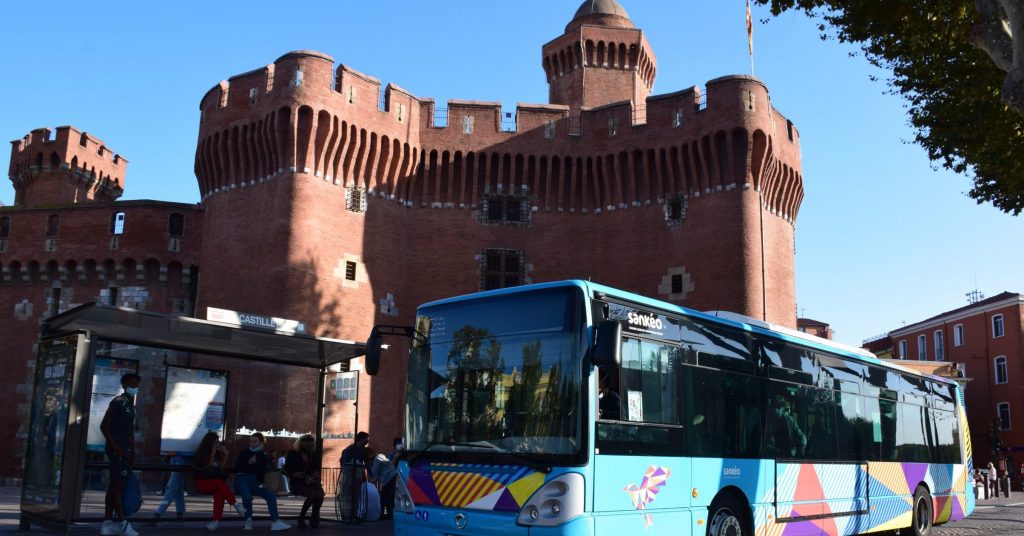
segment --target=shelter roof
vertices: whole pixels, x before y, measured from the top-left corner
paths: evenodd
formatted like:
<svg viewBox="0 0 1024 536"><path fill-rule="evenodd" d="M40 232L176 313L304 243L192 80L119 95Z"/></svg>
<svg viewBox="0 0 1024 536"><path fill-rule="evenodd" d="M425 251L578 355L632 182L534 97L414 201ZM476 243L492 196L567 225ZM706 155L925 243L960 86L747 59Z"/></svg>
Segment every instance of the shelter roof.
<svg viewBox="0 0 1024 536"><path fill-rule="evenodd" d="M69 310L44 321L41 333L43 338L84 331L89 332L95 337L114 342L212 355L232 357L262 362L319 369L365 355L365 343L245 328L223 323L136 310L91 302Z"/></svg>

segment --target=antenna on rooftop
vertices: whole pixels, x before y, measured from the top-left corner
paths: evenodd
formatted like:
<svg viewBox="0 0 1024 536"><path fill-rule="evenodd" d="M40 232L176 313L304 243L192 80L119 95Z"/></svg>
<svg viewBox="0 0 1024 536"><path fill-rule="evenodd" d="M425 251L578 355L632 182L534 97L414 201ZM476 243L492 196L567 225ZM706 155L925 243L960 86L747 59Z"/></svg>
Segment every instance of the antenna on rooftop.
<svg viewBox="0 0 1024 536"><path fill-rule="evenodd" d="M985 295L976 289L965 294L969 303L973 305L985 299Z"/></svg>

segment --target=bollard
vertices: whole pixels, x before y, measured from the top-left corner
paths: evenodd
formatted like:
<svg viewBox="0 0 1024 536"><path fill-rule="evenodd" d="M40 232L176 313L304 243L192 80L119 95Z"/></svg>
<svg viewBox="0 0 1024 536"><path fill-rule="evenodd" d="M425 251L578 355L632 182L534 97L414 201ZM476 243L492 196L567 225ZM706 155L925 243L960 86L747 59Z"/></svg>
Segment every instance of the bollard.
<svg viewBox="0 0 1024 536"><path fill-rule="evenodd" d="M1003 494L1005 498L1009 498L1010 496L1010 482L1008 477L1004 477L1003 482Z"/></svg>

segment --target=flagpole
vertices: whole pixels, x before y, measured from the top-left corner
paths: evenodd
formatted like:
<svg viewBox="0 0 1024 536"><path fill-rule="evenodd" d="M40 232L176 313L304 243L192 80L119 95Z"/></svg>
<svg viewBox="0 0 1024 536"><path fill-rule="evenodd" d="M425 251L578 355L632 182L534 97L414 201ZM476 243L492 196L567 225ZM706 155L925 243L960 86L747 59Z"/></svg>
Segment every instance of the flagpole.
<svg viewBox="0 0 1024 536"><path fill-rule="evenodd" d="M750 60L751 76L755 76L753 44L753 24L750 4L750 0L746 0L746 24L748 39L748 49Z"/></svg>

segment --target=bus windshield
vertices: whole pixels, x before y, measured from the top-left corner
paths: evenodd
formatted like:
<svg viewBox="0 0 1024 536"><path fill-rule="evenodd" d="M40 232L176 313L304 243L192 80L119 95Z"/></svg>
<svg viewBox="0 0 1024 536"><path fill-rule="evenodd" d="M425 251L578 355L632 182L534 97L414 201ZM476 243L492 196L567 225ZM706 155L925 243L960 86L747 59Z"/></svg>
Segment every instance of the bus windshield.
<svg viewBox="0 0 1024 536"><path fill-rule="evenodd" d="M582 292L577 288L559 288L489 297L422 308L418 313L416 326L420 336L410 355L407 403L409 451L484 455L492 459L499 453L508 453L512 456L531 456L564 463L579 457L581 438L581 356L585 342Z"/></svg>

